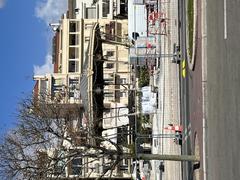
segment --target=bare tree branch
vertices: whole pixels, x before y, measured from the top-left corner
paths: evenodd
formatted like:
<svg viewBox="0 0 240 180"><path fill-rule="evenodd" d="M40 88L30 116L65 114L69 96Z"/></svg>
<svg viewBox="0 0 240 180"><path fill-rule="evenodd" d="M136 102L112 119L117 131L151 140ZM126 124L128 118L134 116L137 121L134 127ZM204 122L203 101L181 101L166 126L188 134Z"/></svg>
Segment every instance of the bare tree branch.
<svg viewBox="0 0 240 180"><path fill-rule="evenodd" d="M17 114L18 122L16 128L7 134L0 146L0 177L6 177L10 179L24 177L24 179L41 179L54 178L66 176L67 178L66 171L76 159L80 159L82 162L78 167L83 169L88 167L89 165L102 159L106 159L105 168L99 178L104 177L107 173L111 177L114 170L120 163L123 159L127 159L133 157L133 155L124 151L124 146L115 142L112 137L97 136L87 127L81 126L81 119L83 111L81 105L66 105L59 103L59 99L50 103L43 98L36 99L31 97L22 100L19 105L19 108ZM114 127L109 129L123 128L129 125L123 125L125 126ZM122 136L131 134L131 131L120 134ZM112 136L116 139L118 134ZM103 142L110 145L108 147ZM91 142L100 142L99 144ZM79 173L79 177L83 176ZM82 160L87 159L87 161Z"/></svg>

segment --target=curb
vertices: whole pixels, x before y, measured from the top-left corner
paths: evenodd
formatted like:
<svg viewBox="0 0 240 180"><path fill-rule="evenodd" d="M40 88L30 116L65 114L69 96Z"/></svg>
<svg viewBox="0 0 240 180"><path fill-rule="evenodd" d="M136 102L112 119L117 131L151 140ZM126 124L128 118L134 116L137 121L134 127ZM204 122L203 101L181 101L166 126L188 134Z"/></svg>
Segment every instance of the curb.
<svg viewBox="0 0 240 180"><path fill-rule="evenodd" d="M207 113L208 115L207 108L208 103L207 100L207 19L206 15L207 5L207 0L202 0L201 3L201 24L202 32L201 36L202 40L202 94L203 106L202 104L203 118L202 122L203 124L203 141L202 139L203 147L203 180L207 180L208 179L207 172L207 161L208 157L207 148Z"/></svg>

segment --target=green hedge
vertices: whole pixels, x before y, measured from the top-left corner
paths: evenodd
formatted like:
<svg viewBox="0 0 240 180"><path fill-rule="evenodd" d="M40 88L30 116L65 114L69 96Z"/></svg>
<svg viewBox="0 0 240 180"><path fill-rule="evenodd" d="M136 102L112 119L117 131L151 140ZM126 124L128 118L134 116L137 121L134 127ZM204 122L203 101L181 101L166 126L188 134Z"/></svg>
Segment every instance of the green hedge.
<svg viewBox="0 0 240 180"><path fill-rule="evenodd" d="M193 31L194 15L194 0L188 0L187 17L188 15L188 54L190 58L192 58L193 44Z"/></svg>
<svg viewBox="0 0 240 180"><path fill-rule="evenodd" d="M149 84L150 77L148 69L146 66L144 66L140 68L140 72L138 73L140 73L139 78L139 87L142 87L150 85Z"/></svg>

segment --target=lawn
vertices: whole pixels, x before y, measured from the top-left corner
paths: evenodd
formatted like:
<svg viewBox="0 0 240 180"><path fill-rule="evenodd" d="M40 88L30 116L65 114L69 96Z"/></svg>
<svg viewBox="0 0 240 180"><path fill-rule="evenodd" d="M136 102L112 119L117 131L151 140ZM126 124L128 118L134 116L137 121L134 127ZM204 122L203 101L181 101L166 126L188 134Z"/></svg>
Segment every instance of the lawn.
<svg viewBox="0 0 240 180"><path fill-rule="evenodd" d="M192 58L193 48L193 31L194 15L194 0L188 0L187 14L188 18L187 16L188 20L188 54L190 58Z"/></svg>

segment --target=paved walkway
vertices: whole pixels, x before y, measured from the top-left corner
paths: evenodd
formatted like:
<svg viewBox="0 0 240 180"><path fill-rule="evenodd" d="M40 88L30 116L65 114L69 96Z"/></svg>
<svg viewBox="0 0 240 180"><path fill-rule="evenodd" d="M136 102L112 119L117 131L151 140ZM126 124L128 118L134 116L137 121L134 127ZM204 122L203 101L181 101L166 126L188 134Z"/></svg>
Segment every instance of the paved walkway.
<svg viewBox="0 0 240 180"><path fill-rule="evenodd" d="M159 94L159 106L157 110L157 114L153 117L153 134L168 134L170 135L174 133L173 131L163 130L163 128L168 126L168 124L180 124L180 112L179 89L179 69L178 64L172 62L172 57L166 57L161 59L159 68L154 75L155 85L158 86ZM167 35L165 36L162 35L160 41L161 50L161 54L173 54L173 45L174 43L178 44L178 9L177 0L173 0L166 3L161 3L161 11L166 13L166 17L168 18L167 23L166 29ZM181 154L181 147L175 143L174 144L173 138L163 138L165 139L153 138L153 146L152 153L157 154ZM162 175L162 179L171 180L181 180L181 163L177 162L165 161L164 163L165 167L165 171ZM152 165L153 169L152 172L151 179L155 180L160 179L160 174L159 167L160 161L153 161Z"/></svg>

